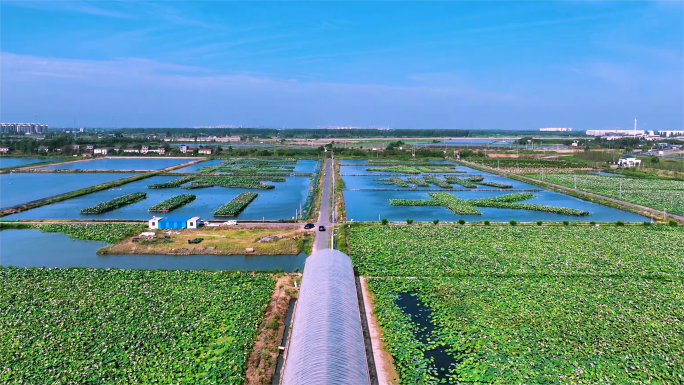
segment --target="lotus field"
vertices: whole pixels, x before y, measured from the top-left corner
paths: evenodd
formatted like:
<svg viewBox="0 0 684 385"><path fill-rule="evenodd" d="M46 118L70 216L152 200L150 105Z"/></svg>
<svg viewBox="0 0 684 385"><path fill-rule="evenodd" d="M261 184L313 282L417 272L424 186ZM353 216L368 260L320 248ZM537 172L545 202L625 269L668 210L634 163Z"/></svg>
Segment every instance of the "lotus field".
<svg viewBox="0 0 684 385"><path fill-rule="evenodd" d="M147 225L141 224L105 223L89 224L63 223L65 224L52 224L34 225L34 227L39 229L44 232L56 232L68 234L75 239L100 241L114 244L121 240L138 232L145 231Z"/></svg>
<svg viewBox="0 0 684 385"><path fill-rule="evenodd" d="M276 186L260 183L261 177L229 176L231 177L213 176L204 176L202 177L198 177L189 184L181 186L181 188L188 189L193 189L220 186L218 187L237 188L266 189L272 189ZM273 181L280 177L270 177L269 180ZM284 178L276 180L279 181L283 181L286 179Z"/></svg>
<svg viewBox="0 0 684 385"><path fill-rule="evenodd" d="M155 205L151 206L148 210L150 212L168 212L176 209L190 203L196 199L196 195L190 194L181 194L165 200Z"/></svg>
<svg viewBox="0 0 684 385"><path fill-rule="evenodd" d="M427 200L399 199L390 199L389 202L391 206L441 206L446 208L452 212L459 215L481 215L481 212L474 207L486 207L508 209L528 210L555 213L564 215L581 216L589 215L589 212L575 209L545 205L541 205L525 203L515 203L519 201L529 200L535 196L531 193L515 193L503 195L496 197L463 200L447 192L437 192L428 194L431 199Z"/></svg>
<svg viewBox="0 0 684 385"><path fill-rule="evenodd" d="M409 187L409 183L407 181L397 177L392 177L388 178L380 178L374 180L379 181L384 185L395 185L399 187ZM416 179L418 178L413 178Z"/></svg>
<svg viewBox="0 0 684 385"><path fill-rule="evenodd" d="M544 174L544 181L574 188L576 184L577 189L610 197L660 210L664 210L677 214L684 214L684 181L643 179L594 175ZM529 175L534 178L541 179L541 175Z"/></svg>
<svg viewBox="0 0 684 385"><path fill-rule="evenodd" d="M285 178L281 176L246 177L242 176L184 176L164 183L148 185L147 188L155 189L172 188L178 188L191 189L220 186L230 188L244 188L271 189L275 186L260 183L260 181L284 182Z"/></svg>
<svg viewBox="0 0 684 385"><path fill-rule="evenodd" d="M419 177L409 177L405 180L399 177L379 178L375 180L380 182L385 185L395 185L399 187L409 187L409 184L413 184L420 187L429 187L431 184L444 189L453 189L453 183L467 188L475 188L479 185L503 189L512 188L512 185L493 182L483 182L484 177L475 176L468 178L459 178L455 176L446 176L442 179L432 175L426 175L421 178Z"/></svg>
<svg viewBox="0 0 684 385"><path fill-rule="evenodd" d="M671 384L682 383L684 370L684 333L682 327L682 310L684 306L684 281L599 276L541 277L467 276L456 278L413 279L391 278L374 278L369 280L369 287L375 295L375 309L385 342L392 354L401 384L474 383L515 384L597 383L624 384L651 383ZM423 339L415 318L401 310L394 301L400 293L412 293L432 311L431 322L436 329ZM439 368L424 353L443 348L453 359Z"/></svg>
<svg viewBox="0 0 684 385"><path fill-rule="evenodd" d="M81 210L80 212L83 214L98 214L114 210L124 206L132 204L146 199L147 195L146 193L138 192L137 193L133 193L122 196Z"/></svg>
<svg viewBox="0 0 684 385"><path fill-rule="evenodd" d="M200 173L216 173L220 172L227 173L249 174L264 173L289 173L294 172L295 166L269 165L221 165L217 166L208 166L202 167L197 171Z"/></svg>
<svg viewBox="0 0 684 385"><path fill-rule="evenodd" d="M347 235L354 266L360 275L374 277L367 280L369 288L374 294L375 314L402 384L473 383L681 383L684 379L684 271L684 229L657 225L628 227L606 226L435 226L431 224L419 226L363 226L351 228ZM399 306L399 296L415 295L429 310L429 318ZM441 349L451 359L441 359L438 367L430 356ZM427 321L433 326L427 329L420 327Z"/></svg>
<svg viewBox="0 0 684 385"><path fill-rule="evenodd" d="M245 209L253 200L257 198L258 194L251 192L244 192L239 194L229 202L219 207L213 214L218 217L223 216L233 216L237 215Z"/></svg>
<svg viewBox="0 0 684 385"><path fill-rule="evenodd" d="M191 383L238 384L243 382L247 359L253 347L260 323L275 284L273 279L266 275L232 272L95 269L25 269L0 267L0 382L34 384L76 384Z"/></svg>

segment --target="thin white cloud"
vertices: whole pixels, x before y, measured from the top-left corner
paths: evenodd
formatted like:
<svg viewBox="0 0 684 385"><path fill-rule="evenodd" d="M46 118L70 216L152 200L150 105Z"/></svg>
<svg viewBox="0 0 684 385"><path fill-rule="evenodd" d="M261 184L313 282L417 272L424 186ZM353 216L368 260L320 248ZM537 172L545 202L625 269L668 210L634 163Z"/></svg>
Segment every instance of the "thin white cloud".
<svg viewBox="0 0 684 385"><path fill-rule="evenodd" d="M118 10L110 9L94 5L90 2L68 1L15 1L9 0L7 1L3 1L3 5L15 6L50 12L73 12L97 16L124 19L133 19L135 15L128 13Z"/></svg>

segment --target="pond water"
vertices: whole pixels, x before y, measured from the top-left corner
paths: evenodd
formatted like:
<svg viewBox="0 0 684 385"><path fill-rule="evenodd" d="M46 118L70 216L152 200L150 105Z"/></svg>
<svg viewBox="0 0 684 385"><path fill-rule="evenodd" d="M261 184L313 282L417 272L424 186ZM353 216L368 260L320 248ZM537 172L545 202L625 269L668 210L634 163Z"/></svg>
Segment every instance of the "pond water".
<svg viewBox="0 0 684 385"><path fill-rule="evenodd" d="M0 230L0 265L22 267L57 267L61 268L74 267L140 269L154 269L177 270L181 269L196 270L200 269L213 270L259 270L282 269L289 272L302 269L307 255L303 252L297 255L252 256L238 255L200 255L182 256L160 255L108 255L98 256L95 251L109 244L97 241L73 240L70 236L60 233L43 233L39 230L26 229L18 230Z"/></svg>
<svg viewBox="0 0 684 385"><path fill-rule="evenodd" d="M10 219L38 219L149 219L154 215L148 212L149 207L171 197L182 194L193 194L197 196L196 200L187 205L172 211L167 215L180 216L199 216L205 219L213 218L212 212L242 192L249 191L257 192L259 195L236 219L260 219L285 219L293 217L300 204L304 204L308 192L310 177L287 177L285 182L263 182L277 187L267 190L214 187L188 190L180 188L156 189L145 188L147 185L167 182L177 178L173 176L155 176L113 188L78 197L9 216ZM101 214L80 215L80 210L133 192L144 192L148 194L145 200ZM91 174L79 174L80 176L88 178ZM67 174L44 174L48 175L69 175ZM160 212L153 214L161 217Z"/></svg>
<svg viewBox="0 0 684 385"><path fill-rule="evenodd" d="M157 170L189 162L196 158L153 158L141 157L139 158L102 158L81 162L44 167L44 169L91 170Z"/></svg>
<svg viewBox="0 0 684 385"><path fill-rule="evenodd" d="M586 201L556 192L549 191L535 192L531 200L520 202L570 208L588 211L592 215L581 217L536 211L490 208L482 207L478 209L483 215L457 215L443 207L437 206L391 206L387 200L394 198L411 199L429 199L428 192L418 190L396 191L374 191L370 190L354 191L343 191L348 220L361 221L378 221L378 216L393 221L404 221L409 218L418 221L430 221L437 219L450 222L457 221L461 218L469 222L488 220L500 222L507 222L512 219L522 222L547 221L606 221L613 222L619 220L630 222L642 222L650 219L643 216L633 213ZM479 191L452 192L452 194L462 199L474 199L505 195L507 191Z"/></svg>
<svg viewBox="0 0 684 385"><path fill-rule="evenodd" d="M206 167L216 166L220 164L220 162L227 160L225 159L215 159L213 160L205 161L176 170L171 172L186 173L192 173L199 172L199 168ZM295 166L294 173L313 173L316 166L317 160L307 159L300 159Z"/></svg>
<svg viewBox="0 0 684 385"><path fill-rule="evenodd" d="M343 180L345 184L345 189L403 189L410 190L415 184L409 184L409 187L401 187L394 185L385 185L380 181L376 181L376 179L383 179L390 178L390 176L344 176ZM484 175L484 182L493 182L511 185L513 189L541 189L540 187L499 176L493 175ZM439 189L440 187L431 184L429 187L415 187L418 189ZM496 187L479 185L472 190L480 189L492 189ZM452 184L454 189L465 189L465 187L456 184ZM405 180L410 176L403 175L398 177ZM416 175L417 178L422 179L421 175ZM444 179L443 175L436 178ZM459 173L452 176L458 177Z"/></svg>
<svg viewBox="0 0 684 385"><path fill-rule="evenodd" d="M428 339L432 340L436 340L434 324L431 322L432 310L421 301L418 296L407 293L399 293L395 303L418 327L419 331L416 332L417 339L424 344L428 344ZM423 350L424 356L428 361L432 358L435 370L434 374L439 380L446 379L450 368L454 368L458 362L455 358L448 354L445 347L437 347L431 350Z"/></svg>
<svg viewBox="0 0 684 385"><path fill-rule="evenodd" d="M50 161L56 161L60 159L48 158L10 158L0 157L0 168L13 167L26 165L36 163Z"/></svg>
<svg viewBox="0 0 684 385"><path fill-rule="evenodd" d="M0 207L4 208L73 191L79 189L136 175L132 173L77 173L12 173L0 175Z"/></svg>
<svg viewBox="0 0 684 385"><path fill-rule="evenodd" d="M376 168L381 169L391 166L379 165L373 165L360 164L360 165L340 166L340 172L342 176L348 175L391 174L398 176L415 176L404 174L391 172L375 171L367 171L366 168ZM446 161L442 164L446 166L455 166L455 170L463 172L447 173L437 172L433 174L447 174L457 176L461 174L480 175L493 175L493 174L463 166L450 162ZM422 174L415 174L418 176ZM435 165L441 165L440 163Z"/></svg>

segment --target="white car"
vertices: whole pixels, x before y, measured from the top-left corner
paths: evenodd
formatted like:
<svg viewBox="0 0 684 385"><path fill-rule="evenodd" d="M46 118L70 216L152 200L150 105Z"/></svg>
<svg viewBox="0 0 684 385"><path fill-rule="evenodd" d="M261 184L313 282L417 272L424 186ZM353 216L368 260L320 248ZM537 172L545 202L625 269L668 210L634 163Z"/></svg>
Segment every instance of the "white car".
<svg viewBox="0 0 684 385"><path fill-rule="evenodd" d="M232 225L237 225L237 221L235 220L230 220L223 223L225 225L234 226Z"/></svg>

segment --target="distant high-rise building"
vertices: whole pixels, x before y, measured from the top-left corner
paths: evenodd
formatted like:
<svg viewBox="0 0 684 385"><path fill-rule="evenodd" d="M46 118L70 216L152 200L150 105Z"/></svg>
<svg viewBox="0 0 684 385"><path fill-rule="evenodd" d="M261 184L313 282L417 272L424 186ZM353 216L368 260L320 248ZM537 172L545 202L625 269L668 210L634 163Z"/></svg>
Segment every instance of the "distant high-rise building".
<svg viewBox="0 0 684 385"><path fill-rule="evenodd" d="M1 123L1 132L4 133L30 134L42 134L48 132L48 125L44 125L36 123Z"/></svg>

